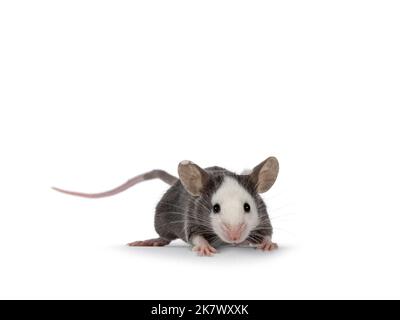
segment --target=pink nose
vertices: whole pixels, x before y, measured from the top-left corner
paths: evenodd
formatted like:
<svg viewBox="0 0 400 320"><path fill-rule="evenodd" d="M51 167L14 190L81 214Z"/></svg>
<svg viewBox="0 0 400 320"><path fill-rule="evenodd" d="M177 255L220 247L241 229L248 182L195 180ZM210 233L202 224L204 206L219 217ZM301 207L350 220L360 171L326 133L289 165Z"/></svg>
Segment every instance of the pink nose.
<svg viewBox="0 0 400 320"><path fill-rule="evenodd" d="M241 237L245 226L244 223L242 223L238 225L230 225L224 224L223 227L225 233L229 241L238 241Z"/></svg>

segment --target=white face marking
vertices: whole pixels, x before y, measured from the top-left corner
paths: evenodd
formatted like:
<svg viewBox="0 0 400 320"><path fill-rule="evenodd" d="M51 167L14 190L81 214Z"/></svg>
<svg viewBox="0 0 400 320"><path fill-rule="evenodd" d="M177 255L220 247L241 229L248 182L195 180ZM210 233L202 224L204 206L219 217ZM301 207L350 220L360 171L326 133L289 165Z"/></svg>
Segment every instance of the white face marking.
<svg viewBox="0 0 400 320"><path fill-rule="evenodd" d="M240 243L246 240L252 230L258 226L259 222L259 218L257 208L255 201L248 191L240 185L238 181L232 177L226 176L224 180L219 188L212 197L212 206L218 204L220 207L220 212L218 213L211 212L211 224L215 232L224 242L231 243ZM250 207L250 212L245 212L244 205L247 203Z"/></svg>

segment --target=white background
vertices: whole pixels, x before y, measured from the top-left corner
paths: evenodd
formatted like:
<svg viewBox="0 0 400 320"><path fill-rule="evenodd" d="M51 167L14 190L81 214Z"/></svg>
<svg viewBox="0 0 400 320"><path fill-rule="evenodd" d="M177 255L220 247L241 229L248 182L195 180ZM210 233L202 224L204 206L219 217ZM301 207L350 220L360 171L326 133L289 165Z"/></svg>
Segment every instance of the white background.
<svg viewBox="0 0 400 320"><path fill-rule="evenodd" d="M382 298L400 298L399 125L400 89L400 4L396 1L80 1L2 1L0 5L0 298L74 298L173 299ZM94 200L69 197L52 191L51 186L94 192L111 188L138 174L154 168L161 168L175 174L178 162L188 158L202 166L219 165L235 171L253 167L270 155L279 157L281 173L275 186L265 196L276 231L275 238L282 248L271 254L248 249L227 248L213 258L199 258L182 243L163 248L127 248L127 242L156 236L153 226L154 206L168 186L159 181L146 182L114 198Z"/></svg>

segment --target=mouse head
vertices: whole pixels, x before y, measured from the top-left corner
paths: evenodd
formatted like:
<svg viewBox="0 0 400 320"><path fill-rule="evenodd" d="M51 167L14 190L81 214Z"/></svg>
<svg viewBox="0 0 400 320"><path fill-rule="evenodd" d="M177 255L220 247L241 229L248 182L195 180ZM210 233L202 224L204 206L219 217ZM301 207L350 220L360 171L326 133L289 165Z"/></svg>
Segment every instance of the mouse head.
<svg viewBox="0 0 400 320"><path fill-rule="evenodd" d="M237 175L221 168L215 168L203 169L192 162L188 161L183 161L179 164L178 171L180 178L182 184L188 193L193 196L199 205L198 208L202 213L199 222L209 221L209 225L214 233L223 241L227 243L240 243L246 240L252 231L259 226L262 216L266 214L265 208L260 208L260 201L262 201L258 194L266 192L272 187L276 180L279 169L279 165L278 160L274 157L270 157L255 167L249 174ZM207 218L203 218L205 214Z"/></svg>

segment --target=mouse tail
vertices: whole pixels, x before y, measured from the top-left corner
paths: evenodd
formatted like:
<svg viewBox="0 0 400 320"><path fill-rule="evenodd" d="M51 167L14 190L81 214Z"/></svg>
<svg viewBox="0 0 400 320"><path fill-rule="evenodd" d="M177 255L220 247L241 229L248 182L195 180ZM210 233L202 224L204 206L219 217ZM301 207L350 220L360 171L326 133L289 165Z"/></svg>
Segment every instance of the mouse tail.
<svg viewBox="0 0 400 320"><path fill-rule="evenodd" d="M162 170L154 170L135 177L129 180L125 183L111 190L99 193L84 193L72 191L68 191L54 187L52 189L59 192L70 195L82 197L87 198L102 198L112 196L120 193L126 190L143 181L155 179L159 179L170 185L175 184L179 179Z"/></svg>

